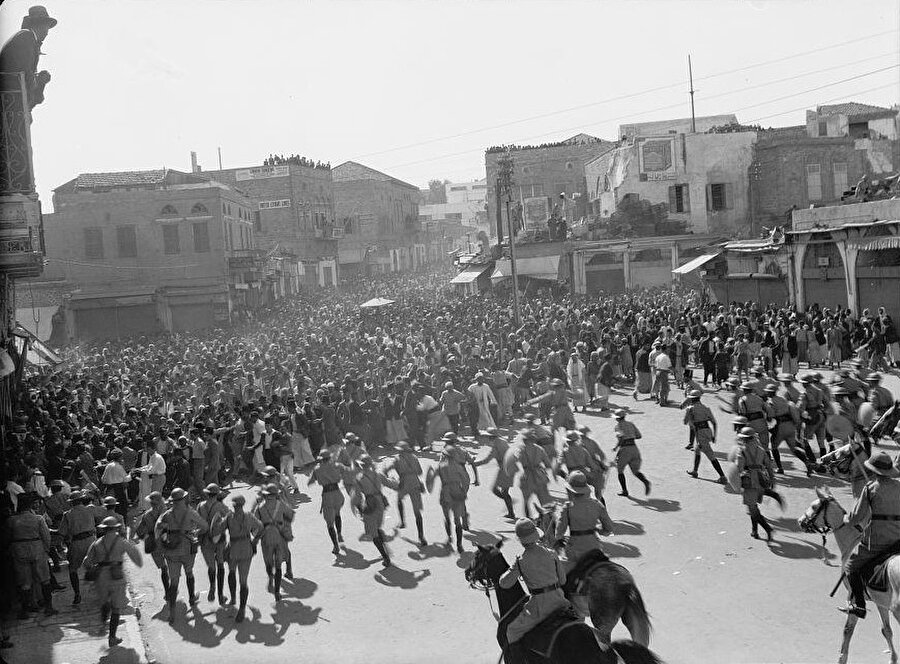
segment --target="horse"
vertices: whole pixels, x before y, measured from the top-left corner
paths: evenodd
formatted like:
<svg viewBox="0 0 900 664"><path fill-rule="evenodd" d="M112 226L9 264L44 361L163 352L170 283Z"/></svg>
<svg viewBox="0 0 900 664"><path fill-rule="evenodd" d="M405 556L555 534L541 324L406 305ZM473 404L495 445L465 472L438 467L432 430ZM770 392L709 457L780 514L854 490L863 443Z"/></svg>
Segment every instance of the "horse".
<svg viewBox="0 0 900 664"><path fill-rule="evenodd" d="M567 588L574 590L576 586L580 586L582 593L588 597L590 621L598 631L601 641L608 644L611 640L611 632L620 619L628 630L633 641L644 646L649 645L652 626L640 592L630 572L623 566L610 560L599 551L584 555L567 574ZM538 525L544 532L544 545L552 546L556 525L556 514L551 505L539 510Z"/></svg>
<svg viewBox="0 0 900 664"><path fill-rule="evenodd" d="M524 637L523 642L527 649L526 664L625 664L662 664L662 660L645 646L629 640L618 640L608 644L600 642L596 633L576 612L564 610L550 617ZM499 611L497 640L505 654L507 647L507 626L521 611L528 597L519 582L509 589L501 588L498 580L510 567L501 551L503 539L491 546L476 544L477 550L471 562L465 571L465 578L473 589L483 591L488 597L491 589L495 592Z"/></svg>
<svg viewBox="0 0 900 664"><path fill-rule="evenodd" d="M860 532L846 524L844 518L846 513L827 487L816 487L817 497L799 521L800 528L806 532L822 534L823 542L827 533L833 533L841 554L842 563L846 561L861 537ZM898 653L893 644L890 614L900 623L900 555L894 555L886 562L886 573L889 590L883 591L867 588L868 596L877 607L882 623L881 632L887 642L890 652L890 664L898 664ZM846 664L848 658L849 646L858 618L852 614L848 614L843 633L843 638L838 663ZM849 590L846 578L842 576L843 585Z"/></svg>

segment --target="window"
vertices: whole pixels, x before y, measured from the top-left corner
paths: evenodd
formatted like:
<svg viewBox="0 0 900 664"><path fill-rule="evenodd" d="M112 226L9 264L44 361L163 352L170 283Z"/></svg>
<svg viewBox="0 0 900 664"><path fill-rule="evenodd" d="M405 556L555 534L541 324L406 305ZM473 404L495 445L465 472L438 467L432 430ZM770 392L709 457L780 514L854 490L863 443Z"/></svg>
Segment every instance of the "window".
<svg viewBox="0 0 900 664"><path fill-rule="evenodd" d="M668 187L669 195L669 212L674 213L685 213L690 212L690 203L689 188L687 184L682 184Z"/></svg>
<svg viewBox="0 0 900 664"><path fill-rule="evenodd" d="M179 228L177 224L167 224L162 226L163 236L163 242L164 254L169 255L180 254L180 247Z"/></svg>
<svg viewBox="0 0 900 664"><path fill-rule="evenodd" d="M707 199L707 210L715 212L733 208L733 198L732 185L727 183L708 184L706 193Z"/></svg>
<svg viewBox="0 0 900 664"><path fill-rule="evenodd" d="M827 121L819 121L818 126L818 136L823 137L827 136L828 132L827 131Z"/></svg>
<svg viewBox="0 0 900 664"><path fill-rule="evenodd" d="M191 210L191 215L209 215L209 212L205 205L201 203L196 203Z"/></svg>
<svg viewBox="0 0 900 664"><path fill-rule="evenodd" d="M259 211L253 211L253 224L256 231L262 231L261 220L261 216Z"/></svg>
<svg viewBox="0 0 900 664"><path fill-rule="evenodd" d="M100 259L104 258L103 249L103 233L102 228L84 228L85 258Z"/></svg>
<svg viewBox="0 0 900 664"><path fill-rule="evenodd" d="M806 166L808 199L811 201L822 199L821 174L821 169L819 164L807 164Z"/></svg>
<svg viewBox="0 0 900 664"><path fill-rule="evenodd" d="M464 186L451 186L449 191L466 191L467 188Z"/></svg>
<svg viewBox="0 0 900 664"><path fill-rule="evenodd" d="M844 192L848 190L848 184L847 167L846 163L833 163L834 195L834 199L840 199Z"/></svg>
<svg viewBox="0 0 900 664"><path fill-rule="evenodd" d="M571 162L566 162L565 167L568 170L572 170L573 168L573 163Z"/></svg>
<svg viewBox="0 0 900 664"><path fill-rule="evenodd" d="M118 255L122 258L133 258L137 257L137 249L136 230L134 225L129 225L125 226L117 226Z"/></svg>
<svg viewBox="0 0 900 664"><path fill-rule="evenodd" d="M172 205L165 205L162 209L160 215L164 217L167 216L177 216L178 212Z"/></svg>
<svg viewBox="0 0 900 664"><path fill-rule="evenodd" d="M205 222L193 222L193 231L194 249L195 253L206 253L210 251L208 223L204 221Z"/></svg>

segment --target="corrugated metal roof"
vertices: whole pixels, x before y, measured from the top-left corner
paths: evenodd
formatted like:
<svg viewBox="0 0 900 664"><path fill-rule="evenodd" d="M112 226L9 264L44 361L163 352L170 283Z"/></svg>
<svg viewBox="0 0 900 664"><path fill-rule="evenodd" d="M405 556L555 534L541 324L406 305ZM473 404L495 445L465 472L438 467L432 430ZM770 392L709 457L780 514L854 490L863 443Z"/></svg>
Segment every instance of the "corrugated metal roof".
<svg viewBox="0 0 900 664"><path fill-rule="evenodd" d="M123 186L142 186L160 184L165 181L168 169L155 170L97 173L88 173L80 174L75 182L75 188L118 187Z"/></svg>

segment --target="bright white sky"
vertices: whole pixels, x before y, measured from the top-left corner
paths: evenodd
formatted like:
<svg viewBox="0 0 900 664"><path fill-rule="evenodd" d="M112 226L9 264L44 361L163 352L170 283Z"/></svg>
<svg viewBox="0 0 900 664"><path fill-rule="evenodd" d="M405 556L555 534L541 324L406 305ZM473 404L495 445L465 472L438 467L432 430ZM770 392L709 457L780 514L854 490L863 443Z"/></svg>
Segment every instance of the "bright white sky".
<svg viewBox="0 0 900 664"><path fill-rule="evenodd" d="M900 4L893 0L731 2L706 0L630 1L438 1L114 0L43 0L50 14L60 20L45 41L40 66L52 73L44 104L36 108L32 128L36 178L45 211L51 210L50 191L82 172L190 167L189 152L194 149L206 170L216 168L216 147L222 147L224 167L257 166L270 152L295 153L334 164L354 159L424 188L430 178L469 180L484 176L483 150L492 144L553 142L582 131L614 140L618 124L688 116L687 54L692 53L698 116L735 112L741 121L780 126L805 123L805 108L852 99L885 106L900 102ZM0 39L14 34L32 1L6 0L0 9ZM707 79L713 75L773 60L777 62ZM894 68L835 85L829 84L887 67Z"/></svg>

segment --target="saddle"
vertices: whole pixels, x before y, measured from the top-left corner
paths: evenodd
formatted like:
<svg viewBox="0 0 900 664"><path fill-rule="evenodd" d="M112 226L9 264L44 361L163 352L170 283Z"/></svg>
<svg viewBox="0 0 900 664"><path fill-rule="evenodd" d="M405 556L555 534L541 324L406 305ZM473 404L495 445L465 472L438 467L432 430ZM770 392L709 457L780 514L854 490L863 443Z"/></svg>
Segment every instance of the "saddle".
<svg viewBox="0 0 900 664"><path fill-rule="evenodd" d="M562 589L567 597L576 592L581 581L588 577L599 564L611 562L607 555L598 549L593 549L582 556L577 560L575 566L566 576L566 582Z"/></svg>
<svg viewBox="0 0 900 664"><path fill-rule="evenodd" d="M887 592L890 588L887 571L889 562L897 555L900 555L900 542L892 547L884 551L874 560L869 564L873 565L872 572L869 576L866 582L866 588L876 592Z"/></svg>
<svg viewBox="0 0 900 664"><path fill-rule="evenodd" d="M555 612L525 635L521 640L521 644L526 652L526 662L521 664L545 664L550 660L553 648L558 637L563 630L575 624L579 624L586 628L590 629L584 622L583 618L571 605Z"/></svg>

